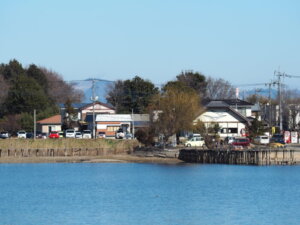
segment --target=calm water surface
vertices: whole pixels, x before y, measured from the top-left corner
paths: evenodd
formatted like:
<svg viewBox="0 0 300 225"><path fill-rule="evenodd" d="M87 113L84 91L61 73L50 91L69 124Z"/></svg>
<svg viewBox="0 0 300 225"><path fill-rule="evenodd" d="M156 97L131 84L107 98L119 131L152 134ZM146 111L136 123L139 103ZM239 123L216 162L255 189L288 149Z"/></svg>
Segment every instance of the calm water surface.
<svg viewBox="0 0 300 225"><path fill-rule="evenodd" d="M75 225L79 224L130 225L166 224L171 225L225 224L300 224L300 166L275 166L269 167L247 166L213 165L167 165L145 164L110 164L0 164L0 225L50 225L54 224Z"/></svg>

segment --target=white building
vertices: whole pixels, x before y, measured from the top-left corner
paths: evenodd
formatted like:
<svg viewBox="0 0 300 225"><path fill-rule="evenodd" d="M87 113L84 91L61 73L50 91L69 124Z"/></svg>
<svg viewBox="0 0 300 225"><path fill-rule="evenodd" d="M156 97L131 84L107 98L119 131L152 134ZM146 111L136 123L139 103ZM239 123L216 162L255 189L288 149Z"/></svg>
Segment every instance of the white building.
<svg viewBox="0 0 300 225"><path fill-rule="evenodd" d="M105 133L106 137L115 137L115 133L118 129L122 127L126 127L128 132L133 133L134 133L140 128L149 126L149 120L150 122L149 114L97 114L96 117L96 133L101 132Z"/></svg>
<svg viewBox="0 0 300 225"><path fill-rule="evenodd" d="M252 120L253 120L251 107L254 105L250 103L239 99L227 99L223 100L211 100L204 102L205 111L198 116L194 121L195 124L199 120L205 124L206 128L212 127L216 124L218 124L220 128L219 134L222 139L228 136L241 136L245 135L246 129L250 125Z"/></svg>

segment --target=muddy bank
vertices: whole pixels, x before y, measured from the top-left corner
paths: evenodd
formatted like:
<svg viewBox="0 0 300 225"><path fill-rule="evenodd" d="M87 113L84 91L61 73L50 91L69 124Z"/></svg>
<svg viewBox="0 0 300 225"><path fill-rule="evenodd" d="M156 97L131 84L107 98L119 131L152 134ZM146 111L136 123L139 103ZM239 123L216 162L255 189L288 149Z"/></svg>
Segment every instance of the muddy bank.
<svg viewBox="0 0 300 225"><path fill-rule="evenodd" d="M114 163L112 162L121 163L131 162L144 163L178 163L183 161L178 160L179 150L163 150L152 148L145 148L139 147L139 143L135 141L105 140L71 140L67 139L57 140L14 140L11 139L7 140L0 140L0 163L81 163L79 162L88 163L107 163L105 162Z"/></svg>
<svg viewBox="0 0 300 225"><path fill-rule="evenodd" d="M182 161L176 158L166 158L153 156L149 157L149 156L126 155L125 155L108 155L104 156L80 156L58 157L4 157L0 158L0 163L152 163L173 164L182 163Z"/></svg>

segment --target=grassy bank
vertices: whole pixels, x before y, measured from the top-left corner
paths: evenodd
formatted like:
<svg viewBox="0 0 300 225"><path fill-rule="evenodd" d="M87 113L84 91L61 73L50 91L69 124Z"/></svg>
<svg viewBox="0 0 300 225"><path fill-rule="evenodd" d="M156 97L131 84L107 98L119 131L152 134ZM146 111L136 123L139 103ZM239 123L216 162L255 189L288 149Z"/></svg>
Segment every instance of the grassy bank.
<svg viewBox="0 0 300 225"><path fill-rule="evenodd" d="M141 163L152 163L175 164L182 162L175 157L177 156L167 154L157 153L155 154L151 151L143 151L133 152L134 148L140 144L135 140L121 140L99 139L95 140L79 139L56 139L58 140L48 139L45 140L41 139L34 140L30 139L0 139L0 163L78 163L82 162L89 163L124 163L128 162Z"/></svg>
<svg viewBox="0 0 300 225"><path fill-rule="evenodd" d="M139 143L135 140L122 140L100 139L68 139L63 138L59 139L35 139L37 140L29 139L0 139L0 149L63 149L80 148L85 149L83 148L93 149L100 148L113 150L115 152L125 152L132 151L134 147L138 146Z"/></svg>

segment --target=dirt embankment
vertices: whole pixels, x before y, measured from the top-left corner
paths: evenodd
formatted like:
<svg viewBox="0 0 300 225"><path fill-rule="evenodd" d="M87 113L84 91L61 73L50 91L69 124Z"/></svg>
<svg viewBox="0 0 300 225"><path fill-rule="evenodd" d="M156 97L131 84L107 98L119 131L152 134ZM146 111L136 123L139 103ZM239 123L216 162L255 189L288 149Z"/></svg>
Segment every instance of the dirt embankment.
<svg viewBox="0 0 300 225"><path fill-rule="evenodd" d="M0 140L0 163L81 163L124 163L128 162L143 163L164 163L171 164L183 162L177 159L178 155L178 150L168 151L170 150L143 149L139 148L139 144L137 141L127 140L87 140L67 139L49 140L8 139L4 140Z"/></svg>

